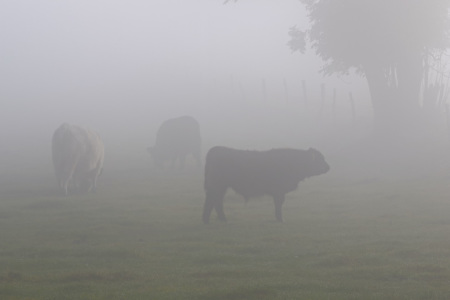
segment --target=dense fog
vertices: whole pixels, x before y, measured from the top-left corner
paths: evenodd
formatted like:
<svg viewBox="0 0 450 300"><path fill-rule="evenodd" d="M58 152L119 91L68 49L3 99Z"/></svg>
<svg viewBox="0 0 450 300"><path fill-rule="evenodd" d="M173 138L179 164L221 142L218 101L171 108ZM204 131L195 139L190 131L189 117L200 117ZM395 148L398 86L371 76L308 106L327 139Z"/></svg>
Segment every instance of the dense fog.
<svg viewBox="0 0 450 300"><path fill-rule="evenodd" d="M147 1L7 1L2 3L0 12L1 78L0 100L2 104L0 123L1 149L1 166L14 166L18 163L51 167L51 137L55 129L63 122L94 128L103 137L106 147L105 167L119 161L132 164L150 164L145 148L153 144L158 126L166 119L183 115L193 115L201 125L204 153L210 147L218 144L247 149L265 149L277 147L318 147L329 153L342 152L344 136L361 137L370 131L372 114L367 85L364 79L357 76L323 77L318 73L322 63L310 49L304 54L294 53L287 47L289 27L307 25L307 17L301 3L296 0L277 1L267 0L230 2L225 5L222 0L155 0ZM353 112L348 93L354 97ZM306 86L306 100L302 83Z"/></svg>
<svg viewBox="0 0 450 300"><path fill-rule="evenodd" d="M448 55L450 17L447 0L0 0L0 299L450 299L450 123Z"/></svg>

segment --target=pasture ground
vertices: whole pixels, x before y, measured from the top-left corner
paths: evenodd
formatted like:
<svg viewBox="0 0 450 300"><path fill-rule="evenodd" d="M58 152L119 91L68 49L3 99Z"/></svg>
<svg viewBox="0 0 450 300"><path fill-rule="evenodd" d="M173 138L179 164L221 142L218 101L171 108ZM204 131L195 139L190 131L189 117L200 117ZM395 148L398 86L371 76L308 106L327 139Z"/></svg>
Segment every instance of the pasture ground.
<svg viewBox="0 0 450 300"><path fill-rule="evenodd" d="M283 209L284 223L274 223L274 208L270 198L252 199L247 204L232 192L228 193L225 204L228 223L219 223L214 212L209 226L201 224L201 212L204 199L201 172L193 170L173 173L152 171L150 166L103 174L96 193L63 197L55 192L52 170L28 169L4 173L0 179L0 299L197 299L201 300L270 299L450 299L450 201L449 178L441 176L403 179L385 179L376 177L346 178L332 173L302 182L298 191L289 194Z"/></svg>

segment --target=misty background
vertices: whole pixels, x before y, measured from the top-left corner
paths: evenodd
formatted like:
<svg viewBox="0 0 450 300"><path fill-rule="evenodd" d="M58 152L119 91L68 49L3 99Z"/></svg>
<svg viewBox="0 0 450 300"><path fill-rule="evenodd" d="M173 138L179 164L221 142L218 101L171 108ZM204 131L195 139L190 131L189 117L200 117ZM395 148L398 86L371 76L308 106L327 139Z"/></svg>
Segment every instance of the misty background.
<svg viewBox="0 0 450 300"><path fill-rule="evenodd" d="M51 171L51 135L63 121L97 130L104 140L106 149L105 169L115 163L147 165L151 160L145 149L153 144L157 128L164 120L182 115L192 115L199 121L203 137L204 155L210 147L218 144L245 149L265 149L277 147L317 147L327 153L342 147L342 135L362 136L371 129L371 108L366 81L358 76L324 77L318 73L322 62L310 49L304 54L293 53L287 45L289 28L293 26L304 27L308 24L303 4L296 0L275 1L271 0L240 1L224 5L222 0L155 0L149 1L4 1L0 6L0 40L2 52L0 59L1 104L0 117L0 164L5 172L24 162L37 167L44 165ZM353 120L349 96L350 91L354 98L357 126ZM302 81L307 85L307 103L303 96ZM321 84L325 86L325 99L321 99Z"/></svg>

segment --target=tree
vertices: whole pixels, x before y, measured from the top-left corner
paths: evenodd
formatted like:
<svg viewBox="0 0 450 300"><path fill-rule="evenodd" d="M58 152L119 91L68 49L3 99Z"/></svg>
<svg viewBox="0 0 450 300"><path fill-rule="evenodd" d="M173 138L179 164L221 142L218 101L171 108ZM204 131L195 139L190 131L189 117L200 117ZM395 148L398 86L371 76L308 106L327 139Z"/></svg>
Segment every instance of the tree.
<svg viewBox="0 0 450 300"><path fill-rule="evenodd" d="M325 62L322 72L327 75L335 73L346 74L353 69L367 79L373 107L375 127L383 132L401 132L418 120L422 108L421 97L422 85L427 77L428 67L433 54L445 51L449 42L449 0L300 0L306 7L310 21L310 27L306 32L292 27L290 31L291 40L288 44L294 50L305 52L305 39L309 40L312 48ZM423 90L429 90L426 85Z"/></svg>

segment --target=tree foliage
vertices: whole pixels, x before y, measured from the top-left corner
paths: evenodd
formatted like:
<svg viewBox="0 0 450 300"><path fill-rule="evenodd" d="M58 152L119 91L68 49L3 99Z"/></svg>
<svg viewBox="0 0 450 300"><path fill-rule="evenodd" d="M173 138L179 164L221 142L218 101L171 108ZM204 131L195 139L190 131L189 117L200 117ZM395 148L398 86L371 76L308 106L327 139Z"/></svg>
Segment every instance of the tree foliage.
<svg viewBox="0 0 450 300"><path fill-rule="evenodd" d="M370 91L376 125L384 131L391 131L399 125L399 120L404 121L403 128L407 128L417 120L420 111L423 107L421 101L430 96L429 67L435 64L435 58L449 47L449 0L300 0L306 7L310 21L310 28L303 32L294 27L294 37L288 45L294 50L304 51L297 39L303 35L310 43L312 48L324 62L322 72L327 75L335 73L346 74L353 69L366 77Z"/></svg>
<svg viewBox="0 0 450 300"><path fill-rule="evenodd" d="M288 33L291 39L288 43L288 46L294 51L299 51L302 53L306 52L305 51L306 45L306 40L305 42L306 36L306 32L304 31L299 30L296 26L290 28Z"/></svg>
<svg viewBox="0 0 450 300"><path fill-rule="evenodd" d="M344 73L353 68L363 72L366 65L375 65L389 68L396 65L406 55L420 52L423 56L428 49L443 49L447 47L449 42L448 0L300 0L305 6L309 14L311 26L306 33L313 49L324 60L325 64L323 71L327 74L336 72ZM296 48L292 50L301 50Z"/></svg>

